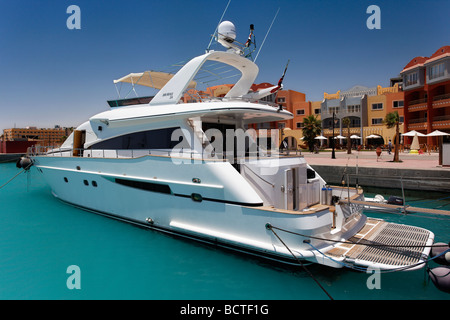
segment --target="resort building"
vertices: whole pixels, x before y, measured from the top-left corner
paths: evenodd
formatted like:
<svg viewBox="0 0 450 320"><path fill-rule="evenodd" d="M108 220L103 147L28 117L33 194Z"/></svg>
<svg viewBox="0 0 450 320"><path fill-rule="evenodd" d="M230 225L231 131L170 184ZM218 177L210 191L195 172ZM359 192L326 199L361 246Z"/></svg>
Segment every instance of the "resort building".
<svg viewBox="0 0 450 320"><path fill-rule="evenodd" d="M400 85L397 83L390 87L383 88L380 84L376 87L368 87L357 85L346 91L338 91L333 94L324 93L324 99L320 104L323 135L328 138L328 144L331 144L331 140L333 136L333 121L334 123L334 136L340 135L345 137L352 136L360 137L352 140L353 145L367 145L371 143L365 139L371 135L378 135L380 138L377 144L386 144L391 140L394 144L395 134L395 128L389 129L384 125L383 120L389 112L398 111L401 123L403 123L404 118L403 107L403 93ZM341 121L345 118L349 118L350 122L350 133ZM403 126L401 125L400 130L403 134Z"/></svg>
<svg viewBox="0 0 450 320"><path fill-rule="evenodd" d="M430 133L437 130L450 133L450 46L443 46L437 50L434 54L429 57L415 57L405 66L401 72L403 79L405 118L405 124L407 131L414 130L426 134ZM427 137L427 145L437 146L437 137Z"/></svg>
<svg viewBox="0 0 450 320"><path fill-rule="evenodd" d="M47 129L32 127L20 128L4 129L3 134L3 141L36 141L36 144L43 146L60 146L64 141L66 137L70 135L72 129L64 128L57 126L52 129L45 128Z"/></svg>

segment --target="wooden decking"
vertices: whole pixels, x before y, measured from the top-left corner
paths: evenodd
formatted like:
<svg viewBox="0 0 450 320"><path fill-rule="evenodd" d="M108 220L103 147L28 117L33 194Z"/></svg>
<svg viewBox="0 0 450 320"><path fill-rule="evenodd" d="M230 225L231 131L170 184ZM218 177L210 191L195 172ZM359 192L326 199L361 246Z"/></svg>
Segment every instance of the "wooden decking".
<svg viewBox="0 0 450 320"><path fill-rule="evenodd" d="M347 240L348 243L342 243L338 244L335 248L327 252L327 255L338 257L344 256L351 257L363 250L365 247L358 244L362 240L366 240L370 238L386 223L382 220L368 218L366 223L362 229L356 234L352 237Z"/></svg>
<svg viewBox="0 0 450 320"><path fill-rule="evenodd" d="M357 261L357 264L368 265L368 264L377 263L393 267L406 266L410 266L420 262L424 248L427 244L430 238L430 232L424 229L416 227L386 222L382 220L368 218L365 226L345 243L339 244L333 249L327 252L327 255L339 258L345 257L346 261Z"/></svg>

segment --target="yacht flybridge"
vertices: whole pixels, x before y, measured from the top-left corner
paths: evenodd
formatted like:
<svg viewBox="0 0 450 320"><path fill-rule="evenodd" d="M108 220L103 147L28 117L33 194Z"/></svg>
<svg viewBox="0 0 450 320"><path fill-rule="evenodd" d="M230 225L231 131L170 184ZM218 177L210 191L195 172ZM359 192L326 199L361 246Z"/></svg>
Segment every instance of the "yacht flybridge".
<svg viewBox="0 0 450 320"><path fill-rule="evenodd" d="M110 101L110 109L94 116L77 128L59 149L34 148L29 155L34 165L51 187L54 196L67 203L89 211L144 227L289 264L296 264L305 260L337 268L348 266L357 268L408 269L420 268L428 256L434 236L430 231L421 228L389 223L382 220L369 218L362 213L363 206L351 202L365 199L362 190L354 188L331 187L307 164L302 156L281 154L274 145L278 144L278 131L253 130L249 125L286 120L294 116L289 112L261 99L282 89L282 84L258 91L250 91L258 73L258 67L234 41L233 31L229 23L220 26L217 39L228 51L210 51L189 61L175 74L167 74L151 71L130 74L116 81L144 85L159 89L156 95ZM241 77L223 97L204 97L195 102L185 102L184 94L198 85L194 77L207 62L219 63L237 69ZM392 248L394 244L402 248Z"/></svg>

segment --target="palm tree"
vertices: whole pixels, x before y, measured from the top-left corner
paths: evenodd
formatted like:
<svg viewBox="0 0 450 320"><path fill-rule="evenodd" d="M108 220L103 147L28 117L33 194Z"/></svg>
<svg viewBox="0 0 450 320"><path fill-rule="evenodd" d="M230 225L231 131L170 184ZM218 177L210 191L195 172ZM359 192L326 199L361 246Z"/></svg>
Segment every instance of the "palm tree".
<svg viewBox="0 0 450 320"><path fill-rule="evenodd" d="M400 162L399 155L399 139L400 141L399 128L400 118L398 113L396 110L395 112L391 112L387 114L383 122L387 127L388 128L393 128L395 125L396 129L395 144L395 149L393 162Z"/></svg>
<svg viewBox="0 0 450 320"><path fill-rule="evenodd" d="M308 115L310 116L304 118L303 121L303 126L302 131L303 135L303 139L308 145L311 153L314 151L315 137L320 135L321 133L321 121L317 119L317 116L312 115Z"/></svg>
<svg viewBox="0 0 450 320"><path fill-rule="evenodd" d="M350 126L351 122L350 118L346 117L347 118L342 119L342 125L347 127L347 154L351 154L351 145L350 130Z"/></svg>

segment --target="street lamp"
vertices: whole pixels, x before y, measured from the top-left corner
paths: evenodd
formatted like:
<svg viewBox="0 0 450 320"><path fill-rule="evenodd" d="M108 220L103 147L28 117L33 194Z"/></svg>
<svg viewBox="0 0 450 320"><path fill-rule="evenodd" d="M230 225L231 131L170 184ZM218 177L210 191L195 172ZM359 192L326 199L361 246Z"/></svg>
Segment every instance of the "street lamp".
<svg viewBox="0 0 450 320"><path fill-rule="evenodd" d="M336 159L335 154L335 141L334 137L335 121L336 121L335 118L335 112L333 111L332 128L332 140L331 145L332 143L332 152L331 159Z"/></svg>

